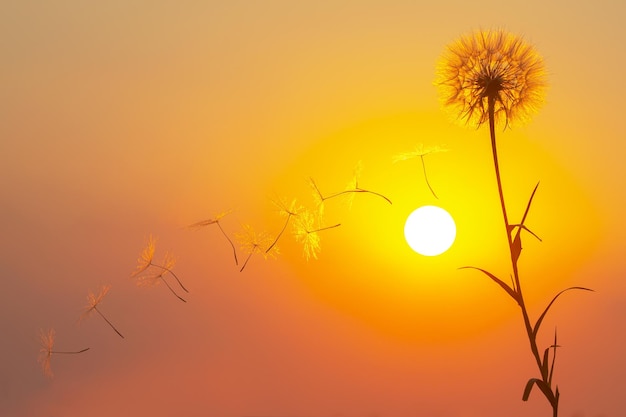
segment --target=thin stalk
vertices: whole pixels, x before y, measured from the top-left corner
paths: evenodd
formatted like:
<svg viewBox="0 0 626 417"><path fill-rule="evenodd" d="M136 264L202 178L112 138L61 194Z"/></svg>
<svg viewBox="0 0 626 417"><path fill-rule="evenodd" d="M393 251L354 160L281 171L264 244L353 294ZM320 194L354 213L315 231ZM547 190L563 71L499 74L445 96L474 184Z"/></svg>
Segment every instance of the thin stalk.
<svg viewBox="0 0 626 417"><path fill-rule="evenodd" d="M293 213L289 212L288 211L288 216L285 223L277 236L270 246L266 249L265 253L269 253L269 252L276 244L284 232L286 228Z"/></svg>
<svg viewBox="0 0 626 417"><path fill-rule="evenodd" d="M186 300L184 299L175 292L168 283L163 277L162 275L159 275L159 277L165 284L172 294L177 297L177 298L183 302L186 302Z"/></svg>
<svg viewBox="0 0 626 417"><path fill-rule="evenodd" d="M53 354L77 354L82 353L90 349L91 348L86 348L79 351L51 351L48 353Z"/></svg>
<svg viewBox="0 0 626 417"><path fill-rule="evenodd" d="M189 293L189 292L184 286L180 280L174 272L170 269L163 266L152 263L151 264L151 265L159 268L170 273L176 280L180 286L185 292Z"/></svg>
<svg viewBox="0 0 626 417"><path fill-rule="evenodd" d="M430 184L428 178L426 171L425 163L424 159L424 155L420 155L424 176L426 183L429 189L435 198L438 199L438 198Z"/></svg>
<svg viewBox="0 0 626 417"><path fill-rule="evenodd" d="M356 187L358 188L356 188L352 190L345 190L322 198L322 201L336 197L344 194L353 193L369 193L380 197L387 201L390 204L392 204L391 200L385 196L379 193L372 191L363 189Z"/></svg>
<svg viewBox="0 0 626 417"><path fill-rule="evenodd" d="M527 335L529 340L530 348L544 382L548 383L548 376L543 367L541 358L526 305L523 296L517 263L514 257L513 243L510 232L510 225L508 219L504 197L498 160L495 129L495 97L491 96L488 99L489 124L492 152L500 202L511 260L515 290L518 296L518 301L522 314ZM551 399L545 392L544 395L551 405L553 409L553 417L557 417L558 411L558 397L552 394Z"/></svg>
<svg viewBox="0 0 626 417"><path fill-rule="evenodd" d="M115 327L104 315L105 314L101 313L99 309L97 309L97 306L94 306L93 308L109 325L121 338L125 338L124 337Z"/></svg>
<svg viewBox="0 0 626 417"><path fill-rule="evenodd" d="M254 250L250 252L243 265L240 270L241 273L245 268L250 259L254 252Z"/></svg>
<svg viewBox="0 0 626 417"><path fill-rule="evenodd" d="M222 233L226 238L230 244L233 250L233 253L236 265L238 265L238 262L236 250L234 245L232 241L223 229L220 224L218 220L217 222L216 222L219 228Z"/></svg>
<svg viewBox="0 0 626 417"><path fill-rule="evenodd" d="M334 224L336 225L328 226L320 228L310 231L306 230L307 234L314 233L338 227L342 224Z"/></svg>

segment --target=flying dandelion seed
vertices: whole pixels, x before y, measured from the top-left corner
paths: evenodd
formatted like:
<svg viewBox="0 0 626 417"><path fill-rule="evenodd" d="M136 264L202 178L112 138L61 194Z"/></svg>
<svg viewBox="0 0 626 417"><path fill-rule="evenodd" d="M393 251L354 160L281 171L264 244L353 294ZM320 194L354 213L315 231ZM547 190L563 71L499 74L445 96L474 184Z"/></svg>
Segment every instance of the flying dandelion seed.
<svg viewBox="0 0 626 417"><path fill-rule="evenodd" d="M353 177L347 185L345 189L349 194L346 194L348 209L352 209L353 204L356 193L351 191L359 189L359 181L363 167L362 161L359 161L355 167L353 171Z"/></svg>
<svg viewBox="0 0 626 417"><path fill-rule="evenodd" d="M166 253L163 263L165 268L156 270L153 269L149 270L145 270L142 274L135 276L137 284L137 286L144 287L149 287L158 285L162 281L171 293L177 298L183 302L187 301L176 292L167 281L164 275L168 273L175 263L175 259L168 253Z"/></svg>
<svg viewBox="0 0 626 417"><path fill-rule="evenodd" d="M132 278L142 273L148 269L152 265L152 261L154 257L156 240L152 235L150 235L147 242L146 246L141 253L138 259L138 264L135 271L131 275Z"/></svg>
<svg viewBox="0 0 626 417"><path fill-rule="evenodd" d="M266 259L269 257L275 257L279 252L278 247L274 245L269 251L268 249L274 240L265 232L256 233L249 224L244 224L242 227L243 231L235 235L236 239L239 243L242 251L248 255L243 265L240 270L241 273L244 270L250 259L255 254L260 254Z"/></svg>
<svg viewBox="0 0 626 417"><path fill-rule="evenodd" d="M313 195L317 204L318 216L319 219L323 219L324 207L324 202L331 199L342 196L347 196L349 205L351 208L353 196L358 193L365 193L374 195L380 197L390 204L392 204L391 200L382 194L362 188L359 185L360 174L362 167L362 165L360 161L355 168L352 180L350 182L345 190L328 195L323 195L316 183L311 177L309 180L309 184L313 190Z"/></svg>
<svg viewBox="0 0 626 417"><path fill-rule="evenodd" d="M302 211L295 220L294 225L294 234L295 240L303 245L303 254L307 262L312 258L317 259L318 255L321 250L320 238L318 232L338 227L341 225L337 224L331 226L321 227L317 227L315 217L310 211Z"/></svg>
<svg viewBox="0 0 626 417"><path fill-rule="evenodd" d="M393 159L393 163L409 160L418 157L420 158L423 172L426 183L433 196L438 199L430 183L427 175L425 162L424 159L425 156L434 153L442 152L446 152L448 150L441 146L436 146L424 148L423 144L419 144L413 151L403 153L396 155Z"/></svg>
<svg viewBox="0 0 626 417"><path fill-rule="evenodd" d="M179 278L173 271L176 261L172 254L166 253L161 264L154 263L154 256L156 243L156 239L150 235L146 246L143 250L138 260L138 264L136 270L131 274L131 278L137 278L137 284L140 286L147 286L156 285L159 281L159 279L163 281L173 294L184 302L187 302L174 291L164 278L165 273L169 274L176 280L179 285L185 292L189 292L184 286ZM161 273L152 273L148 269L152 267L159 269Z"/></svg>
<svg viewBox="0 0 626 417"><path fill-rule="evenodd" d="M312 190L313 199L315 203L317 220L321 222L323 220L325 212L325 199L315 181L313 178L309 177L307 182Z"/></svg>
<svg viewBox="0 0 626 417"><path fill-rule="evenodd" d="M216 224L225 238L226 238L230 245L233 251L234 260L236 265L238 265L238 260L235 245L227 234L222 227L220 223L221 219L232 212L232 210L228 210L215 215L213 218L195 223L187 227L193 229L197 229L211 225Z"/></svg>
<svg viewBox="0 0 626 417"><path fill-rule="evenodd" d="M278 207L280 216L286 217L285 222L281 230L273 241L266 250L266 252L271 251L278 241L283 234L287 227L292 216L298 216L300 209L301 211L303 207L297 206L297 200L293 199L290 205L287 205L281 198L276 200L272 200L272 203Z"/></svg>
<svg viewBox="0 0 626 417"><path fill-rule="evenodd" d="M122 338L125 338L115 327L104 315L98 308L98 306L102 301L109 291L111 287L109 285L105 285L101 287L101 289L97 296L89 290L87 298L88 299L88 303L85 310L81 316L79 322L89 317L93 311L97 312L116 333Z"/></svg>
<svg viewBox="0 0 626 417"><path fill-rule="evenodd" d="M42 369L43 374L48 378L52 378L54 375L51 369L51 359L53 354L80 354L90 349L86 348L78 351L57 351L53 350L55 339L55 333L54 329L49 329L47 332L40 328L40 333L39 337L40 341L40 349L38 358L38 362Z"/></svg>
<svg viewBox="0 0 626 417"><path fill-rule="evenodd" d="M542 57L527 43L521 37L515 36L503 30L486 30L472 33L447 46L446 51L437 66L437 75L435 83L439 90L442 102L447 107L461 120L470 125L477 127L490 120L490 110L495 124L504 119L505 126L513 122L524 122L537 111L543 102L546 88L546 73Z"/></svg>

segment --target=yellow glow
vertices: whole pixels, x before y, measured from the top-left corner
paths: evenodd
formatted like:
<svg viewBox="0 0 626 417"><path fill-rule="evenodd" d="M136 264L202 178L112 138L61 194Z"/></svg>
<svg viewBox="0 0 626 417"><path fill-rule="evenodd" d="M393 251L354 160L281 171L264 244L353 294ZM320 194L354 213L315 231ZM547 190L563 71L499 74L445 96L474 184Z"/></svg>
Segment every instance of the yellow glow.
<svg viewBox="0 0 626 417"><path fill-rule="evenodd" d="M448 250L454 242L456 235L456 226L454 221L450 214L445 210L439 207L430 205L418 208L409 215L405 224L404 231L405 238L410 247L416 252L425 256L436 256L441 254Z"/></svg>
<svg viewBox="0 0 626 417"><path fill-rule="evenodd" d="M317 207L306 179L313 177L323 194L332 194L354 186L350 181L355 165L362 161L359 186L386 195L393 205L372 194L355 194L349 206L349 195L326 201L323 226L342 224L336 228L320 232L318 259L306 260L302 245L286 235L280 242L280 257L290 261L307 287L323 301L383 332L404 339L451 340L477 334L518 315L516 307L496 285L478 272L458 269L464 266L482 267L499 276L509 277L510 262L494 173L489 139L482 130L460 129L446 120L446 114L439 112L404 114L368 121L320 138L272 180L265 191L267 196L278 190L286 198L296 198L304 207ZM578 266L588 258L598 239L597 227L572 228L579 218L588 218L590 226L597 224L593 206L561 165L540 147L543 137L531 142L521 130L508 130L501 134L500 151L505 195L511 219L520 219L536 182L542 180L526 223L543 241L524 239L520 265L525 291L529 299L543 301L564 285ZM436 257L416 256L401 232L410 213L421 205L443 205L463 233L458 235L449 250ZM448 152L429 154L424 158L429 181L438 198L428 189L419 158L393 163L396 155L415 149L421 142L426 147L445 146ZM269 209L263 222L272 230L280 230L285 220ZM583 232L586 239L573 238Z"/></svg>

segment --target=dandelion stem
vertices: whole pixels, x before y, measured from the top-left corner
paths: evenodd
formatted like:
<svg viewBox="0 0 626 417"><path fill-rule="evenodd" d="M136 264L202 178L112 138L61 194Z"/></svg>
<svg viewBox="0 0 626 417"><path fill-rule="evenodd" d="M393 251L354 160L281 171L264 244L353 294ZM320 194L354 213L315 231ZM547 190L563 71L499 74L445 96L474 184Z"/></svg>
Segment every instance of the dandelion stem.
<svg viewBox="0 0 626 417"><path fill-rule="evenodd" d="M233 250L233 253L236 265L238 265L238 262L236 250L234 245L232 241L223 229L220 224L218 220L217 222L216 222L219 228L222 233L226 238L230 244Z"/></svg>
<svg viewBox="0 0 626 417"><path fill-rule="evenodd" d="M109 325L121 338L125 338L124 337L115 327L104 315L105 314L101 313L97 306L94 306L93 308Z"/></svg>
<svg viewBox="0 0 626 417"><path fill-rule="evenodd" d="M185 292L189 293L189 292L184 286L180 280L174 272L170 269L164 266L159 265L152 263L150 264L165 271L170 273L176 280L180 286Z"/></svg>
<svg viewBox="0 0 626 417"><path fill-rule="evenodd" d="M53 354L77 354L82 353L90 349L89 347L78 351L51 351L48 353Z"/></svg>
<svg viewBox="0 0 626 417"><path fill-rule="evenodd" d="M245 261L243 265L240 270L241 273L245 268L248 262L253 254L253 252L250 252Z"/></svg>
<svg viewBox="0 0 626 417"><path fill-rule="evenodd" d="M288 216L285 223L282 228L281 230L275 239L271 244L266 250L265 253L269 253L269 252L275 245L284 232L287 226L292 215L292 213L290 212L288 212Z"/></svg>
<svg viewBox="0 0 626 417"><path fill-rule="evenodd" d="M438 199L438 198L430 184L428 178L426 171L425 163L424 159L424 155L420 155L424 176L426 183L429 189L435 198Z"/></svg>
<svg viewBox="0 0 626 417"><path fill-rule="evenodd" d="M360 188L357 187L357 188L349 190L345 190L322 198L322 201L350 193L367 193L375 195L380 197L387 201L390 204L392 204L391 200L389 199L385 196L379 193L372 191Z"/></svg>
<svg viewBox="0 0 626 417"><path fill-rule="evenodd" d="M305 231L308 233L315 233L326 230L338 227L342 224L334 224L336 225L328 226L324 227L316 229L317 230Z"/></svg>
<svg viewBox="0 0 626 417"><path fill-rule="evenodd" d="M547 367L543 368L536 339L524 299L520 282L516 256L510 231L511 230L507 215L498 160L495 129L495 110L496 92L488 97L488 112L490 133L492 152L500 202L510 254L516 293L517 293L517 300L521 310L532 354L535 359L543 381L549 385L549 376L547 372ZM552 392L547 393L541 390L544 395L551 405L553 409L553 417L557 417L558 411L558 403L559 397L554 395Z"/></svg>
<svg viewBox="0 0 626 417"><path fill-rule="evenodd" d="M172 294L177 297L177 298L183 302L186 302L186 300L184 299L175 292L169 284L163 277L162 275L159 275L159 277L165 284Z"/></svg>

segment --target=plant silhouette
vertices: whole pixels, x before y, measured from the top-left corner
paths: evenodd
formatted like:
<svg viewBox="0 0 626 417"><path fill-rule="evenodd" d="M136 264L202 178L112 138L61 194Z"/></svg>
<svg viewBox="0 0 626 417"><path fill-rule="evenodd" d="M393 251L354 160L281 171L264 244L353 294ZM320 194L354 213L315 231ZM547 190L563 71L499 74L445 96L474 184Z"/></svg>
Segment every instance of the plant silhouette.
<svg viewBox="0 0 626 417"><path fill-rule="evenodd" d="M175 258L171 254L166 253L161 264L155 264L153 260L155 252L156 240L151 234L146 245L138 259L138 264L136 269L131 275L132 278L136 278L138 286L154 286L162 281L173 295L183 302L187 301L175 292L165 278L165 274L169 274L174 277L178 284L185 292L189 292L183 285L179 278L172 270L176 262ZM153 271L156 267L157 271Z"/></svg>
<svg viewBox="0 0 626 417"><path fill-rule="evenodd" d="M503 121L505 128L512 123L525 121L542 103L546 85L544 64L542 59L533 48L522 39L502 30L485 30L466 35L448 47L438 66L436 84L439 88L444 105L452 109L460 120L477 127L488 122L494 168L512 270L512 281L511 285L484 269L473 267L463 267L479 270L495 282L519 305L531 351L539 372L540 377L528 379L522 398L526 402L535 384L552 406L553 417L557 417L560 394L558 386L553 384L554 367L556 360L557 338L555 333L553 344L545 348L542 356L537 341L537 335L544 318L558 297L569 290L591 290L581 287L571 287L557 293L533 325L523 294L518 264L522 249L521 234L523 229L537 238L524 224L539 184L533 190L521 221L516 224L510 222L506 208L498 158L495 126ZM553 353L550 360L551 349Z"/></svg>
<svg viewBox="0 0 626 417"><path fill-rule="evenodd" d="M80 321L90 316L93 311L96 311L116 333L122 338L125 338L118 330L105 316L98 308L98 306L107 294L111 287L109 285L105 285L101 287L100 292L96 295L90 291L89 292L87 297L88 303L83 313L80 318Z"/></svg>
<svg viewBox="0 0 626 417"><path fill-rule="evenodd" d="M47 332L42 329L41 328L39 337L40 341L40 349L38 359L38 361L42 369L43 374L49 378L53 378L54 375L51 368L51 359L53 354L80 354L90 349L86 348L76 351L57 351L53 350L55 341L55 330L50 328Z"/></svg>
<svg viewBox="0 0 626 417"><path fill-rule="evenodd" d="M238 265L238 261L236 249L234 244L222 227L220 223L221 219L232 212L232 210L230 210L219 213L212 218L207 220L200 221L196 223L187 226L192 229L197 229L205 227L214 224L216 224L223 235L229 243L233 251L233 256L235 261L235 265Z"/></svg>
<svg viewBox="0 0 626 417"><path fill-rule="evenodd" d="M430 183L427 175L425 162L424 159L425 156L433 153L444 152L448 150L441 146L426 147L426 149L423 144L419 144L413 151L403 153L396 155L393 159L393 163L409 160L414 158L419 157L421 162L424 178L427 185L430 191L435 198L438 199Z"/></svg>

